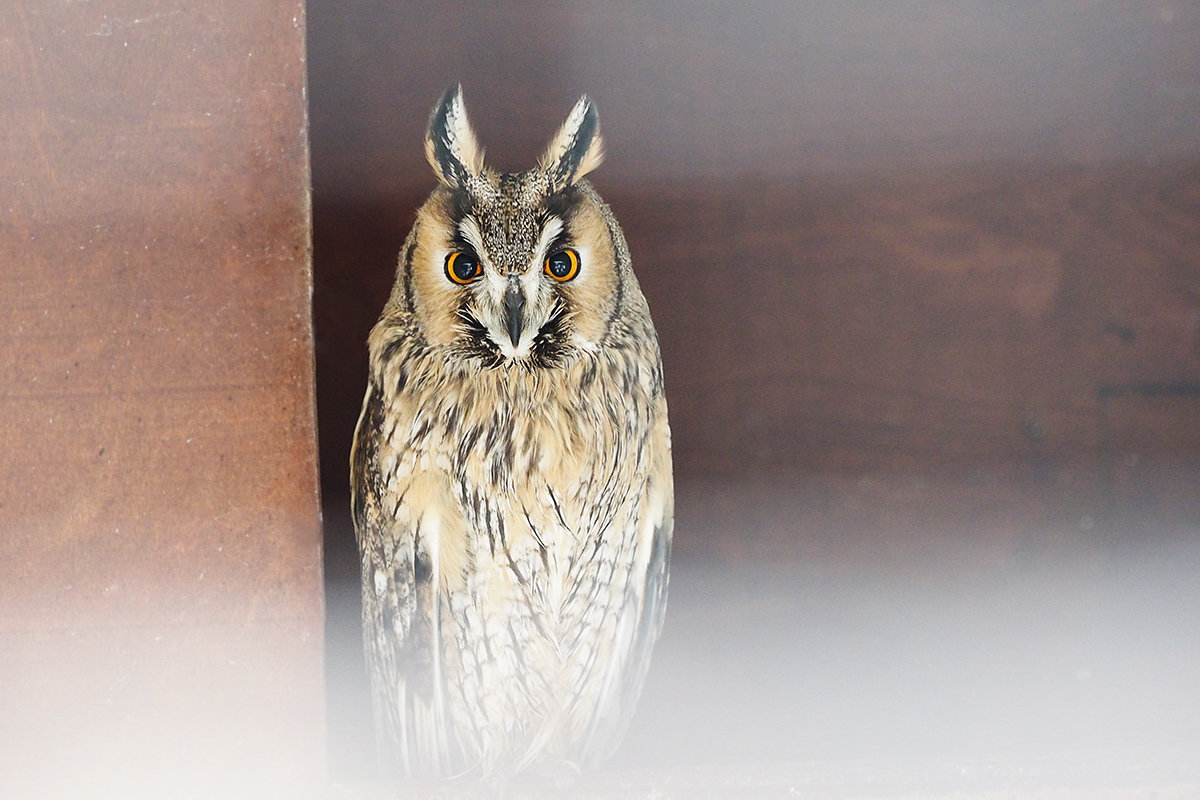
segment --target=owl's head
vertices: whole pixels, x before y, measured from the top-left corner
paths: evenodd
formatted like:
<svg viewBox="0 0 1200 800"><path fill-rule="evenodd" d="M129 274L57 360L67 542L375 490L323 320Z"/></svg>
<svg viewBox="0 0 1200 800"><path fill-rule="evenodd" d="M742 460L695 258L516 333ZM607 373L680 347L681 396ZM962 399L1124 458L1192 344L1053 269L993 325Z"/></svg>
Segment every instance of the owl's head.
<svg viewBox="0 0 1200 800"><path fill-rule="evenodd" d="M573 355L600 347L623 302L621 287L632 280L626 244L611 213L583 177L601 162L603 153L596 109L586 97L580 98L534 168L510 175L489 169L468 121L460 87L448 90L431 113L425 151L440 184L417 213L417 220L401 258L393 301L410 314L428 346L491 366L524 365L541 368L559 366Z"/></svg>

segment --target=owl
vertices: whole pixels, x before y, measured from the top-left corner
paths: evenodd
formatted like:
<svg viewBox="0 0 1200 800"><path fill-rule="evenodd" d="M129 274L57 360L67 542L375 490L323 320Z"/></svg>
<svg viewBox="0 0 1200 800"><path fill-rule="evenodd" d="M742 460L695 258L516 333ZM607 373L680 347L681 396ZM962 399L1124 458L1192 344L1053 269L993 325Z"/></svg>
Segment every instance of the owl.
<svg viewBox="0 0 1200 800"><path fill-rule="evenodd" d="M523 772L566 778L601 761L614 750L632 715L663 620L673 525L671 445L657 336L618 222L585 177L603 159L597 112L585 95L577 102L533 170L508 174L490 170L469 124L459 86L443 95L430 118L424 149L438 181L403 245L392 293L369 337L369 381L351 452L352 511L361 561L364 638L380 754L389 771L420 780L468 775L499 781Z"/></svg>

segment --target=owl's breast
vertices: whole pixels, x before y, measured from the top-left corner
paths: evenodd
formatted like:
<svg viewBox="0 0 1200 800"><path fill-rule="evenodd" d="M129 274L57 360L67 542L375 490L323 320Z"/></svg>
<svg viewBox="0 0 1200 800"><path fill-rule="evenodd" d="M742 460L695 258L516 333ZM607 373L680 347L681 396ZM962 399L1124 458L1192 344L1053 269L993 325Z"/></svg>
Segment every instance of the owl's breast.
<svg viewBox="0 0 1200 800"><path fill-rule="evenodd" d="M395 479L391 497L403 497L407 482L441 486L454 507L443 514L462 518L468 554L485 552L490 559L501 541L546 563L592 540L625 511L648 473L651 456L648 445L662 397L657 358L639 358L636 350L622 349L583 355L556 369L488 368L433 356L377 362L384 409L380 427L382 471Z"/></svg>
<svg viewBox="0 0 1200 800"><path fill-rule="evenodd" d="M379 493L379 518L389 521L380 563L411 552L418 619L426 620L432 641L421 651L437 653L436 671L453 699L446 701L476 722L495 721L496 739L463 746L468 750L519 760L536 751L543 736L578 743L591 740L593 722L622 703L617 673L637 646L636 632L656 533L664 524L664 487L654 478L669 455L657 354L618 348L571 362L561 369L490 369L432 359L408 358L383 363L372 384L381 401L364 418L375 433L369 450L386 482ZM576 707L593 710L578 717L565 714Z"/></svg>

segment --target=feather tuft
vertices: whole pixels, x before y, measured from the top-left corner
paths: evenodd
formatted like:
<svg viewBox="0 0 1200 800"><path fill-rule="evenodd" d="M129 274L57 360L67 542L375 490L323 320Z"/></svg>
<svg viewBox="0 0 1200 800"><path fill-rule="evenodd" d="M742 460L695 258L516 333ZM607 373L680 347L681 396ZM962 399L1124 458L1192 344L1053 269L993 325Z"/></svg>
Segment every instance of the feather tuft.
<svg viewBox="0 0 1200 800"><path fill-rule="evenodd" d="M484 152L478 143L470 124L463 99L461 85L456 84L445 92L431 114L425 144L426 157L441 181L451 188L462 187L470 177L480 175L484 169Z"/></svg>
<svg viewBox="0 0 1200 800"><path fill-rule="evenodd" d="M570 186L600 165L604 157L603 140L599 132L598 114L593 103L585 94L575 104L563 125L548 146L538 163L538 168L549 175L552 191L560 191Z"/></svg>

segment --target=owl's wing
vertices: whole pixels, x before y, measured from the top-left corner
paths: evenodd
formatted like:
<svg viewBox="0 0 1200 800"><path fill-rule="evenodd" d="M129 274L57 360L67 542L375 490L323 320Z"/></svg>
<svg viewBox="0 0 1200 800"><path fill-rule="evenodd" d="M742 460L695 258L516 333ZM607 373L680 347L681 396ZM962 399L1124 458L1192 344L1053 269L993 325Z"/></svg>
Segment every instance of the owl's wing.
<svg viewBox="0 0 1200 800"><path fill-rule="evenodd" d="M378 457L379 436L383 422L383 407L379 391L369 383L355 433L351 451L351 509L362 568L362 611L364 648L371 688L375 718L376 746L382 763L403 751L404 715L388 688L403 682L404 645L415 613L415 597L411 590L414 564L412 548L404 543L412 538L395 529L393 521L386 518L381 509L381 495L386 483Z"/></svg>
<svg viewBox="0 0 1200 800"><path fill-rule="evenodd" d="M449 742L445 741L441 679L435 655L441 650L439 612L441 601L430 573L430 556L421 538L420 519L396 513L392 505L404 505L404 491L385 471L377 453L384 411L378 390L368 388L351 453L351 505L361 559L364 644L375 712L376 742L382 766L391 771L410 776L442 771L440 766L455 757ZM395 494L395 503L383 504Z"/></svg>
<svg viewBox="0 0 1200 800"><path fill-rule="evenodd" d="M673 521L669 516L654 524L650 558L646 572L640 612L637 617L637 628L626 667L622 674L621 696L620 705L623 715L618 737L623 736L636 707L649 666L651 653L661 630L665 615Z"/></svg>
<svg viewBox="0 0 1200 800"><path fill-rule="evenodd" d="M674 513L671 447L665 402L660 397L648 447L648 457L638 505L630 523L635 528L643 558L637 560L626 594L626 602L616 626L617 647L626 654L618 669L619 678L602 704L607 711L597 716L585 747L585 766L592 766L608 757L623 737L636 707L649 666L652 650L661 630L665 614Z"/></svg>

